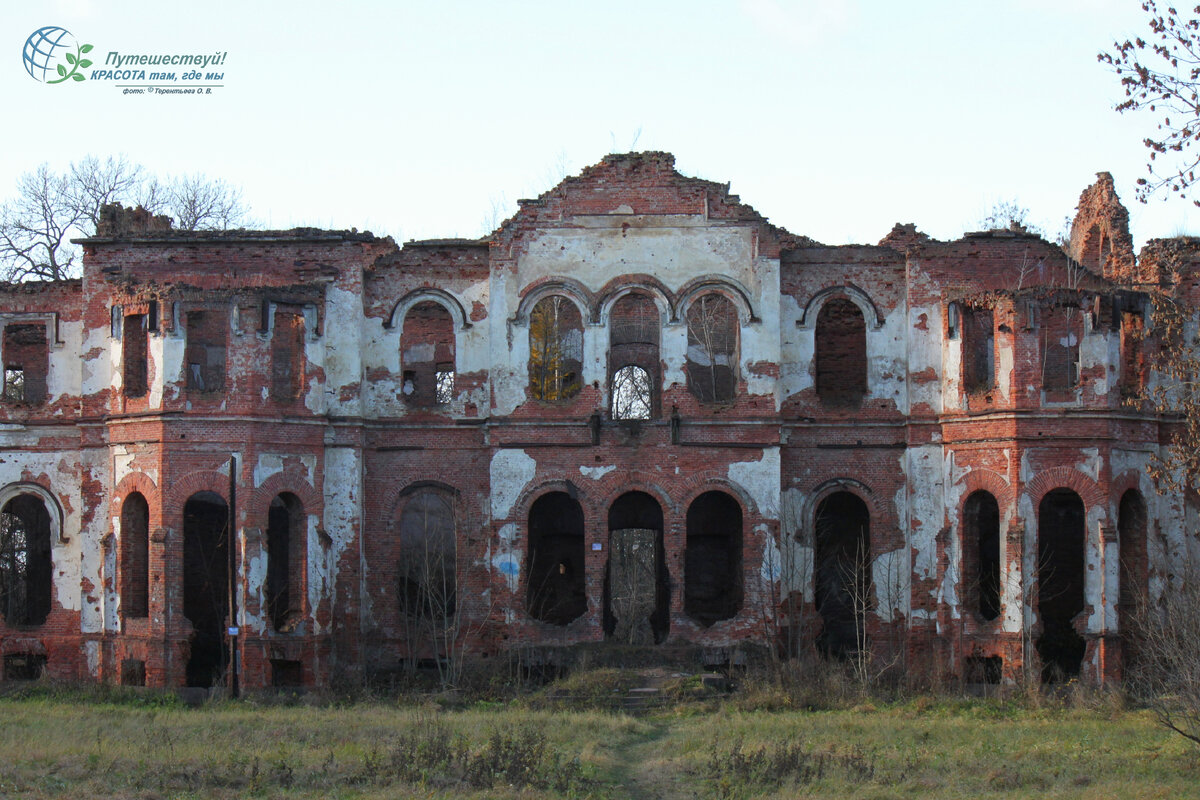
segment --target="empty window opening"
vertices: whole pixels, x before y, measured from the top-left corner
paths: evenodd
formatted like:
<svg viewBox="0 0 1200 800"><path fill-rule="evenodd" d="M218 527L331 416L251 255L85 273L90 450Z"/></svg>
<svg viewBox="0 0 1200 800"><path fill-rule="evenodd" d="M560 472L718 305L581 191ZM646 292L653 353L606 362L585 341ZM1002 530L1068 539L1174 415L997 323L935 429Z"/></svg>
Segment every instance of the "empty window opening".
<svg viewBox="0 0 1200 800"><path fill-rule="evenodd" d="M203 687L218 685L223 681L228 659L226 628L229 621L229 554L228 505L219 495L206 491L192 495L184 505L183 516L184 557L183 570L183 609L185 617L192 623L193 632L190 638L190 654L186 669L187 685Z"/></svg>
<svg viewBox="0 0 1200 800"><path fill-rule="evenodd" d="M531 507L529 515L529 540L527 607L533 618L558 625L565 625L581 616L587 609L585 573L585 552L584 519L581 505L564 492L553 492L540 497Z"/></svg>
<svg viewBox="0 0 1200 800"><path fill-rule="evenodd" d="M739 328L737 309L730 300L720 294L706 294L697 299L688 309L687 318L688 345L686 366L689 390L702 403L728 404L734 402L737 379L737 340Z"/></svg>
<svg viewBox="0 0 1200 800"><path fill-rule="evenodd" d="M1044 682L1059 682L1079 675L1085 650L1084 640L1076 630L1074 620L1085 608L1084 580L1085 514L1084 504L1078 494L1068 489L1056 489L1045 496L1039 505L1038 520L1038 613L1042 623L1042 632L1037 642L1037 649L1042 661Z"/></svg>
<svg viewBox="0 0 1200 800"><path fill-rule="evenodd" d="M854 408L861 405L867 391L866 327L862 312L854 303L846 299L833 299L822 306L817 318L815 332L815 377L817 393L824 406Z"/></svg>
<svg viewBox="0 0 1200 800"><path fill-rule="evenodd" d="M124 316L122 341L123 385L124 397L135 398L145 396L148 390L148 357L146 316L141 314Z"/></svg>
<svg viewBox="0 0 1200 800"><path fill-rule="evenodd" d="M1120 343L1121 371L1119 382L1119 390L1122 399L1137 398L1145 388L1147 371L1144 347L1145 333L1143 316L1139 313L1123 312L1121 316Z"/></svg>
<svg viewBox="0 0 1200 800"><path fill-rule="evenodd" d="M1077 307L1057 305L1045 310L1041 332L1042 354L1042 375L1043 387L1047 401L1060 402L1073 400L1079 383L1079 348L1082 331L1082 313Z"/></svg>
<svg viewBox="0 0 1200 800"><path fill-rule="evenodd" d="M274 328L271 345L271 398L278 402L290 402L300 398L305 378L305 327L303 313L297 310L277 308L274 315Z"/></svg>
<svg viewBox="0 0 1200 800"><path fill-rule="evenodd" d="M531 396L540 401L560 401L575 397L580 392L583 348L583 331L581 315L574 303L562 296L550 296L539 301L530 313L529 322L530 355L528 364Z"/></svg>
<svg viewBox="0 0 1200 800"><path fill-rule="evenodd" d="M225 384L228 319L223 312L211 311L189 311L186 316L186 346L185 351L186 385L189 392L206 393L224 392Z"/></svg>
<svg viewBox="0 0 1200 800"><path fill-rule="evenodd" d="M297 660L271 659L270 663L272 686L278 688L297 688L304 686L303 675L303 667L302 662Z"/></svg>
<svg viewBox="0 0 1200 800"><path fill-rule="evenodd" d="M970 656L965 659L964 670L964 684L989 684L994 685L1000 683L1003 675L1003 659L999 656Z"/></svg>
<svg viewBox="0 0 1200 800"><path fill-rule="evenodd" d="M23 680L28 681L40 679L44 673L47 661L47 656L40 654L22 653L6 654L3 658L3 679L14 681Z"/></svg>
<svg viewBox="0 0 1200 800"><path fill-rule="evenodd" d="M1118 627L1123 643L1126 675L1136 663L1139 644L1137 638L1139 614L1144 613L1148 597L1147 516L1146 505L1139 491L1130 489L1122 495L1118 508L1119 582L1117 611L1118 615Z"/></svg>
<svg viewBox="0 0 1200 800"><path fill-rule="evenodd" d="M973 308L965 308L962 314L962 374L964 387L968 393L982 393L993 389L995 368L994 355L994 317L991 309Z"/></svg>
<svg viewBox="0 0 1200 800"><path fill-rule="evenodd" d="M455 380L455 346L453 320L449 312L439 303L432 301L423 301L411 307L405 316L401 338L401 360L403 368L402 396L406 403L415 407L429 407L445 405L453 400Z"/></svg>
<svg viewBox="0 0 1200 800"><path fill-rule="evenodd" d="M640 366L631 365L620 368L616 373L613 380L612 419L628 420L651 419L654 401L652 379L649 373Z"/></svg>
<svg viewBox="0 0 1200 800"><path fill-rule="evenodd" d="M832 494L820 502L815 519L815 606L823 621L823 628L817 639L818 648L825 654L840 657L850 656L864 649L867 643L867 612L872 607L871 598L869 511L865 503L852 493L842 491Z"/></svg>
<svg viewBox="0 0 1200 800"><path fill-rule="evenodd" d="M11 498L0 513L0 609L7 624L14 627L43 625L50 611L52 590L51 519L42 499L30 493Z"/></svg>
<svg viewBox="0 0 1200 800"><path fill-rule="evenodd" d="M660 318L658 309L651 297L637 292L622 297L614 303L610 316L610 344L608 360L611 412L612 419L649 419L658 416L660 378L661 370L659 351L660 343Z"/></svg>
<svg viewBox="0 0 1200 800"><path fill-rule="evenodd" d="M274 629L280 632L289 632L295 628L303 615L302 604L305 586L307 527L303 507L298 497L290 493L281 493L272 500L268 510L266 610Z"/></svg>
<svg viewBox="0 0 1200 800"><path fill-rule="evenodd" d="M453 498L447 492L431 489L422 489L412 494L407 500L400 516L399 533L398 593L401 612L411 633L435 633L445 628L453 619L457 609L456 565L456 524Z"/></svg>
<svg viewBox="0 0 1200 800"><path fill-rule="evenodd" d="M4 380L3 395L6 400L13 402L36 404L44 402L47 393L48 349L45 324L15 324L4 327L3 346Z"/></svg>
<svg viewBox="0 0 1200 800"><path fill-rule="evenodd" d="M998 618L1001 608L1000 575L1001 570L1000 515L997 501L988 491L977 491L970 495L964 505L963 513L964 575L967 582L965 595L969 606L980 618L990 621Z"/></svg>
<svg viewBox="0 0 1200 800"><path fill-rule="evenodd" d="M142 659L129 658L121 660L120 669L120 685L125 686L146 686L146 668L145 663Z"/></svg>
<svg viewBox="0 0 1200 800"><path fill-rule="evenodd" d="M609 556L606 574L604 628L607 637L620 643L637 645L663 642L669 631L670 582L663 551L663 517L661 507L654 498L644 492L629 492L618 498L609 510Z"/></svg>
<svg viewBox="0 0 1200 800"><path fill-rule="evenodd" d="M706 628L718 621L733 618L741 608L743 593L742 570L743 522L741 507L733 497L721 491L710 491L698 496L688 509L685 555L684 590L684 612Z"/></svg>
<svg viewBox="0 0 1200 800"><path fill-rule="evenodd" d="M131 492L122 503L120 537L121 559L121 597L120 608L126 618L143 618L149 615L149 508L145 498L140 492Z"/></svg>

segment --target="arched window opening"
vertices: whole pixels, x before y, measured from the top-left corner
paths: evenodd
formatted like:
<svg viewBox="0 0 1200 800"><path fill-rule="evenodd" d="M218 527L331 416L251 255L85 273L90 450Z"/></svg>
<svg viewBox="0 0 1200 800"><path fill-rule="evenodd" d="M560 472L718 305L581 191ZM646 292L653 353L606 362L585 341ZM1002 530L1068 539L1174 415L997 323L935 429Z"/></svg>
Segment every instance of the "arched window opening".
<svg viewBox="0 0 1200 800"><path fill-rule="evenodd" d="M448 404L453 400L455 385L455 348L453 318L443 306L433 301L423 301L414 305L405 315L401 340L402 379L401 394L406 403L414 407L434 407Z"/></svg>
<svg viewBox="0 0 1200 800"><path fill-rule="evenodd" d="M121 512L120 545L122 557L121 572L122 579L120 608L126 618L143 618L149 616L149 508L145 498L140 492L131 492L123 502Z"/></svg>
<svg viewBox="0 0 1200 800"><path fill-rule="evenodd" d="M622 296L613 306L610 316L609 380L611 400L611 414L613 419L650 419L658 415L660 378L661 370L659 356L660 334L660 316L652 298L639 292Z"/></svg>
<svg viewBox="0 0 1200 800"><path fill-rule="evenodd" d="M721 491L708 491L696 498L688 509L685 559L684 612L706 628L718 621L733 618L741 608L743 596L742 563L743 533L743 517L741 507L733 497Z"/></svg>
<svg viewBox="0 0 1200 800"><path fill-rule="evenodd" d="M967 307L962 311L962 379L964 387L968 393L982 393L994 389L995 360L994 349L994 317L992 309Z"/></svg>
<svg viewBox="0 0 1200 800"><path fill-rule="evenodd" d="M529 332L530 354L528 363L531 397L543 401L560 401L575 397L580 392L583 349L583 330L581 314L575 304L565 297L556 295L543 298L534 307L529 316Z"/></svg>
<svg viewBox="0 0 1200 800"><path fill-rule="evenodd" d="M448 493L434 489L421 489L412 494L405 503L399 519L399 561L397 568L400 610L411 634L423 637L444 629L453 619L457 610L456 561L456 525L454 500Z"/></svg>
<svg viewBox="0 0 1200 800"><path fill-rule="evenodd" d="M606 574L604 627L607 638L626 644L646 644L663 642L669 631L670 580L663 553L663 516L661 507L654 498L644 492L627 492L614 502L609 511L609 557Z"/></svg>
<svg viewBox="0 0 1200 800"><path fill-rule="evenodd" d="M1139 615L1144 612L1148 596L1147 513L1146 505L1139 491L1131 489L1122 494L1118 511L1118 532L1120 568L1117 611L1118 615L1118 629L1123 640L1125 669L1127 674L1136 663L1138 646L1137 633Z"/></svg>
<svg viewBox="0 0 1200 800"><path fill-rule="evenodd" d="M831 407L856 408L862 404L867 391L866 325L861 310L850 299L838 298L825 303L818 314L815 331L815 377L817 394L824 405Z"/></svg>
<svg viewBox="0 0 1200 800"><path fill-rule="evenodd" d="M529 515L529 537L527 607L535 619L558 625L566 625L581 616L587 609L585 570L584 518L580 503L563 492L553 492L540 497L531 507Z"/></svg>
<svg viewBox="0 0 1200 800"><path fill-rule="evenodd" d="M978 491L971 494L964 505L963 516L964 576L967 582L965 594L969 605L978 616L989 621L996 619L1001 611L1000 577L1001 569L1000 522L999 506L994 496L985 491Z"/></svg>
<svg viewBox="0 0 1200 800"><path fill-rule="evenodd" d="M183 612L194 628L190 640L190 654L186 669L186 678L188 686L209 687L222 683L227 665L226 627L229 621L229 510L225 500L213 492L204 491L192 495L185 503L183 513L184 560L183 567Z"/></svg>
<svg viewBox="0 0 1200 800"><path fill-rule="evenodd" d="M646 370L639 366L631 365L620 368L615 375L613 381L612 418L622 420L650 419L652 417L654 400L652 378Z"/></svg>
<svg viewBox="0 0 1200 800"><path fill-rule="evenodd" d="M1071 489L1056 489L1045 495L1038 508L1038 614L1042 623L1042 632L1036 645L1043 664L1043 682L1060 682L1079 675L1085 650L1085 642L1075 628L1074 620L1085 608L1085 511L1082 499Z"/></svg>
<svg viewBox="0 0 1200 800"><path fill-rule="evenodd" d="M739 327L737 309L729 299L719 294L702 295L689 307L686 318L688 335L687 370L689 390L700 402L726 404L734 402L737 378L737 343Z"/></svg>
<svg viewBox="0 0 1200 800"><path fill-rule="evenodd" d="M32 494L23 494L8 500L0 514L0 609L8 626L16 627L42 625L50 613L52 589L51 519L42 499Z"/></svg>
<svg viewBox="0 0 1200 800"><path fill-rule="evenodd" d="M303 507L298 497L290 493L281 493L273 499L268 509L266 610L276 631L285 632L293 630L302 618L307 556L307 526Z"/></svg>
<svg viewBox="0 0 1200 800"><path fill-rule="evenodd" d="M823 628L817 639L818 648L828 655L839 657L851 656L863 650L867 643L867 612L872 608L871 591L870 515L866 504L854 494L843 491L832 494L821 501L816 511L814 536L815 552L815 606L823 621Z"/></svg>

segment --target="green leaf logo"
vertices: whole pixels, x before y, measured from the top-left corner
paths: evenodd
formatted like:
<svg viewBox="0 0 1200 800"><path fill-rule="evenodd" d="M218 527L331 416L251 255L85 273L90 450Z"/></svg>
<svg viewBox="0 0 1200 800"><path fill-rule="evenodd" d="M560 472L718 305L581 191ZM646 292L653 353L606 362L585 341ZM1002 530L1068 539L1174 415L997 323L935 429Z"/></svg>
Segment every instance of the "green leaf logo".
<svg viewBox="0 0 1200 800"><path fill-rule="evenodd" d="M77 47L77 53L66 53L65 59L72 67L69 73L63 64L57 65L57 72L60 77L55 80L46 82L50 84L60 83L70 79L76 82L81 82L85 80L85 76L77 71L91 66L93 62L89 59L81 58L82 54L89 52L94 48L90 43Z"/></svg>

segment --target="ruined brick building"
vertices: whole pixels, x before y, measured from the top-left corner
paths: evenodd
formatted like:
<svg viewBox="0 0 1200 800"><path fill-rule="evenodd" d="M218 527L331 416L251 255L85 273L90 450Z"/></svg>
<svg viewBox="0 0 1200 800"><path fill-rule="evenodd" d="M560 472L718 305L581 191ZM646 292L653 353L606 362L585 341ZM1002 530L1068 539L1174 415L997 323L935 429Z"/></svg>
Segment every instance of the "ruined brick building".
<svg viewBox="0 0 1200 800"><path fill-rule="evenodd" d="M466 652L478 657L585 642L677 643L716 653L745 642L839 654L866 648L907 665L979 681L1009 678L1024 665L1102 681L1120 676L1129 611L1138 598L1161 591L1167 563L1184 546L1181 505L1157 495L1145 469L1165 438L1165 421L1125 404L1147 381L1147 293L1162 248L1200 252L1195 240L1154 241L1135 259L1125 214L1105 173L1083 194L1067 253L1025 230L986 231L943 243L901 224L875 245L825 246L770 224L720 184L679 175L667 153L614 155L531 201L486 239L394 242L351 230L176 232L165 219L111 206L85 248L81 280L0 287L4 387L0 407L0 643L6 679L38 675L167 686L218 681L228 658L229 603L236 603L238 664L243 686L324 685L334 677Z"/></svg>

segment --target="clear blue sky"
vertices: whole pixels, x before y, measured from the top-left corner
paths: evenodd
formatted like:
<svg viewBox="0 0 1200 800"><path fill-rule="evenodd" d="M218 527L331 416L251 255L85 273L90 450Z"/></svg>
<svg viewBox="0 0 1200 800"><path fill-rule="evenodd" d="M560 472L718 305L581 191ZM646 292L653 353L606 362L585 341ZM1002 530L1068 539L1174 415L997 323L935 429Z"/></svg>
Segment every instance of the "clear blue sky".
<svg viewBox="0 0 1200 800"><path fill-rule="evenodd" d="M517 198L534 195L614 150L653 149L674 152L681 172L722 182L777 224L828 243L877 242L897 222L913 222L937 238L953 238L974 227L998 199L1016 199L1053 233L1099 170L1111 171L1131 213L1135 241L1197 229L1189 202L1135 203L1133 183L1145 171L1142 138L1153 129L1150 118L1121 117L1111 109L1122 95L1116 80L1095 61L1098 49L1147 29L1138 0L1043 0L916 2L861 0L732 0L728 2L397 2L53 0L41 3L5 3L0 13L0 87L9 110L0 140L0 196L8 196L17 176L45 161L58 168L87 154L125 154L164 175L201 171L241 186L256 218L266 227L359 227L403 239L481 235L496 206L511 214ZM95 48L91 55L100 67L108 54L227 52L222 87L205 96L123 96L111 81L44 85L26 75L20 56L26 36L44 25L59 25Z"/></svg>

